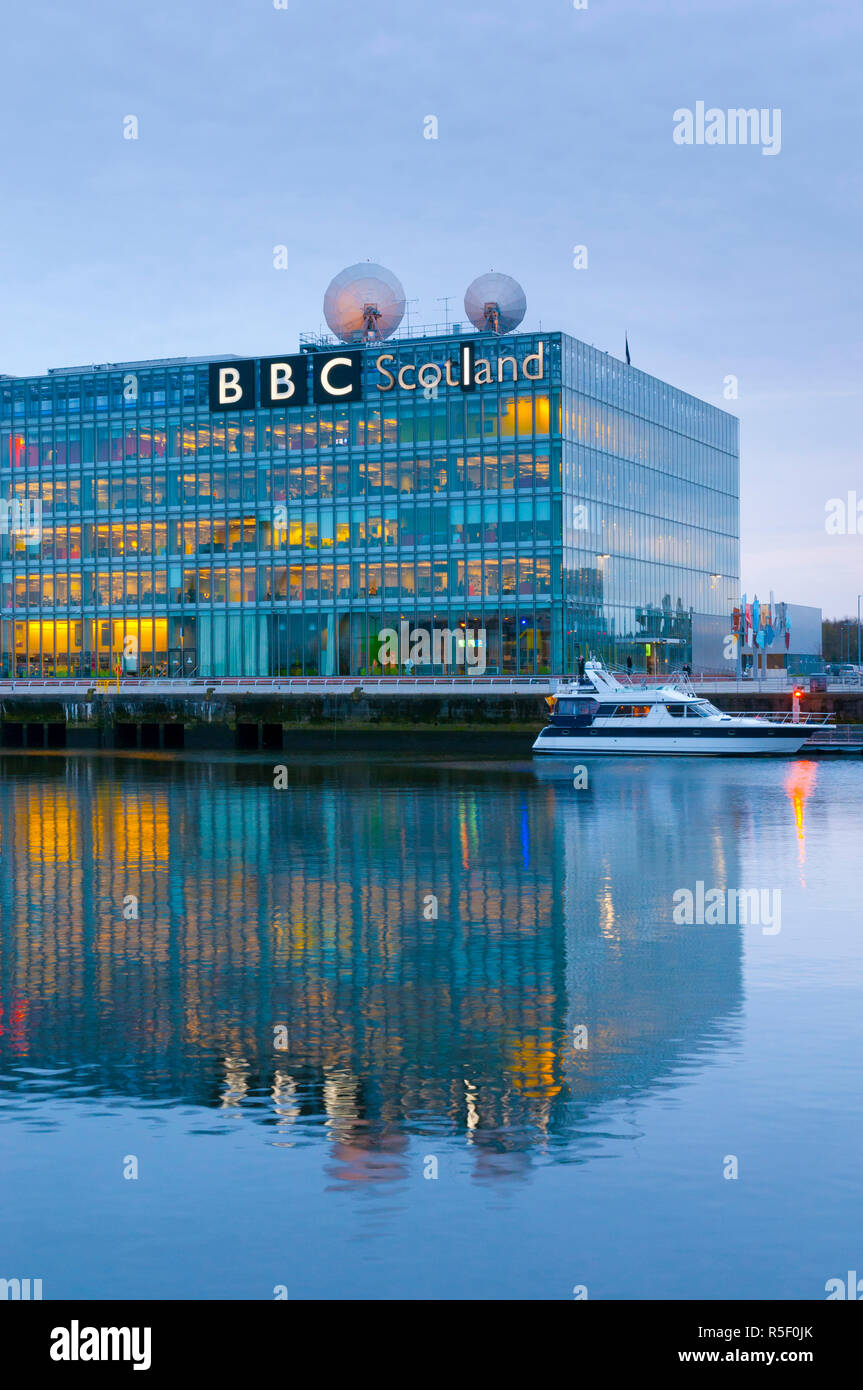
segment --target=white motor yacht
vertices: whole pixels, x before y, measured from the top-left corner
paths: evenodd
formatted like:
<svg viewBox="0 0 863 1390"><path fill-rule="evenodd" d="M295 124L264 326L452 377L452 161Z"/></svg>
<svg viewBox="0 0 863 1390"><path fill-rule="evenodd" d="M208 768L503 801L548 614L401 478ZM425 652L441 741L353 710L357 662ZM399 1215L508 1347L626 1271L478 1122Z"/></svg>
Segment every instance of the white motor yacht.
<svg viewBox="0 0 863 1390"><path fill-rule="evenodd" d="M647 687L646 683L622 682L598 661L586 661L583 678L560 684L551 700L550 724L536 738L532 751L542 754L572 754L783 755L796 754L811 737L829 726L824 716L783 714L727 714L699 695L686 675L672 678L667 685Z"/></svg>

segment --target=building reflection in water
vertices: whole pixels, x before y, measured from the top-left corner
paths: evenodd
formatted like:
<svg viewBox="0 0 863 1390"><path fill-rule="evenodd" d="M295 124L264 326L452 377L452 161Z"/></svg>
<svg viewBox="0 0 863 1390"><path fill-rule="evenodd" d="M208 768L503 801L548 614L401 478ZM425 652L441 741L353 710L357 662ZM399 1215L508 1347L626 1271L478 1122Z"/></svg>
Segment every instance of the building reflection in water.
<svg viewBox="0 0 863 1390"><path fill-rule="evenodd" d="M589 790L573 790L570 770L499 763L468 766L353 761L291 765L289 789L274 791L268 762L32 756L6 756L0 791L0 1047L8 1089L26 1086L27 1067L56 1072L54 1095L73 1094L86 1067L89 1096L205 1106L229 1122L260 1121L280 1147L325 1140L340 1180L392 1179L404 1172L410 1138L462 1135L479 1175L519 1171L536 1152L571 1140L601 1102L635 1095L730 1039L741 1003L739 930L671 925L672 893L696 881L735 884L736 835L723 774L693 777L681 766L595 768ZM431 894L437 899L437 919L423 916ZM579 1027L587 1027L587 1049L572 1042Z"/></svg>

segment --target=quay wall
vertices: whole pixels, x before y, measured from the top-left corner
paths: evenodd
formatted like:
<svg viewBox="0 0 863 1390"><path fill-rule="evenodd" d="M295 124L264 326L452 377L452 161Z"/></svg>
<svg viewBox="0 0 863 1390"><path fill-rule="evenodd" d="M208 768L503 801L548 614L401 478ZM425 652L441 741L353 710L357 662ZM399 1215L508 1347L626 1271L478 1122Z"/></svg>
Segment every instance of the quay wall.
<svg viewBox="0 0 863 1390"><path fill-rule="evenodd" d="M286 695L209 690L202 696L84 691L67 696L29 692L3 693L0 697L0 748L107 748L293 749L426 746L441 751L467 751L511 746L514 734L526 749L547 721L547 705L542 693L426 693L401 696L368 693L355 692ZM804 712L833 714L835 723L863 723L863 690L807 696L800 703ZM788 693L746 694L711 695L713 702L730 712L759 710L788 713L791 702Z"/></svg>
<svg viewBox="0 0 863 1390"><path fill-rule="evenodd" d="M467 694L422 695L417 697L335 694L280 696L212 693L207 697L95 694L86 699L16 694L0 697L0 746L7 748L36 747L171 748L305 749L421 743L442 749L442 734L466 750L500 744L518 733L528 746L546 721L547 707L543 696L510 694L474 696Z"/></svg>

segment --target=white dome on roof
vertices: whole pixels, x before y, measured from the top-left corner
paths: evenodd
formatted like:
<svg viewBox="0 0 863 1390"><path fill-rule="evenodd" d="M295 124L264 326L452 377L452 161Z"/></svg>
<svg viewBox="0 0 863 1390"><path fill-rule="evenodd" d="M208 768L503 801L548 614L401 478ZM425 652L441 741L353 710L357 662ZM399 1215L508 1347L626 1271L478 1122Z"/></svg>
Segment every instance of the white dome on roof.
<svg viewBox="0 0 863 1390"><path fill-rule="evenodd" d="M324 297L324 314L330 330L344 342L359 341L373 341L389 337L401 323L405 310L405 293L400 281L391 271L373 262L365 262L350 266L339 272L330 283Z"/></svg>
<svg viewBox="0 0 863 1390"><path fill-rule="evenodd" d="M468 288L465 294L464 306L467 317L478 330L505 333L513 330L524 318L527 306L525 293L520 284L511 277L501 273L489 272L476 278Z"/></svg>

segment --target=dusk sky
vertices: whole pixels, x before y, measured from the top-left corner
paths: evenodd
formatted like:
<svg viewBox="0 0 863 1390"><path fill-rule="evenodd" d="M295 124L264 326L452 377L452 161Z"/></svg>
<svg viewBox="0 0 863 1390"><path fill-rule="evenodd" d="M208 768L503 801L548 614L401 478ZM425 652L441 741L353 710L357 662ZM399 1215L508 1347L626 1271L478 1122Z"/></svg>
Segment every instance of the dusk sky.
<svg viewBox="0 0 863 1390"><path fill-rule="evenodd" d="M280 10L269 0L150 0L146 5L89 2L8 7L4 19L0 372L31 375L52 366L231 352L252 356L294 350L299 332L322 329L322 292L341 267L369 257L395 270L405 286L414 325L443 321L447 295L450 321L463 319L463 290L478 273L494 267L520 279L529 300L525 328L561 329L620 357L628 332L633 364L741 417L742 583L748 594L822 606L826 617L852 613L863 584L863 535L827 535L825 504L856 489L861 497L860 78L863 11L846 0L589 0L585 10L566 0L439 0L398 5L381 0L291 0ZM781 152L766 155L760 146L676 144L674 111L708 107L781 110ZM274 269L273 247L288 246L288 270ZM588 268L573 269L573 247L587 246ZM739 399L722 398L728 375L739 379ZM127 116L138 118L139 139L122 135ZM438 139L423 138L428 115L438 118Z"/></svg>

